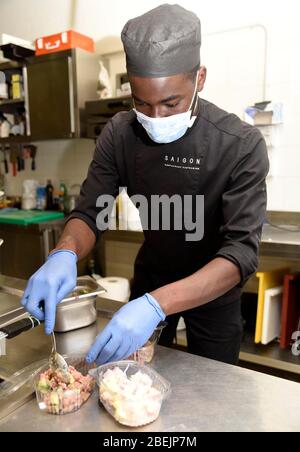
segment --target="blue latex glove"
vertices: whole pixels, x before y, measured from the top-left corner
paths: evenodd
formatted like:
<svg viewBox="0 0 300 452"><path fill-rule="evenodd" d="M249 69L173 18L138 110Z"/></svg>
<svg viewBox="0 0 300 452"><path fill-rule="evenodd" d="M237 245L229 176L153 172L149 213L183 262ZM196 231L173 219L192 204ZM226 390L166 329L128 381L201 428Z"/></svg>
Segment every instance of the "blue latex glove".
<svg viewBox="0 0 300 452"><path fill-rule="evenodd" d="M126 358L136 351L136 350L144 345L151 336L160 321L165 320L165 315L157 301L149 294L145 295L126 304L114 315L112 319L104 329L97 337L93 345L90 349L85 360L89 363L96 361L97 365L119 360Z"/></svg>
<svg viewBox="0 0 300 452"><path fill-rule="evenodd" d="M73 252L69 250L59 250L51 253L43 266L30 278L23 296L21 303L28 312L41 321L45 321L45 332L49 335L53 330L55 322L56 310L57 304L76 287L77 277L77 255ZM40 304L44 300L44 311L41 309Z"/></svg>

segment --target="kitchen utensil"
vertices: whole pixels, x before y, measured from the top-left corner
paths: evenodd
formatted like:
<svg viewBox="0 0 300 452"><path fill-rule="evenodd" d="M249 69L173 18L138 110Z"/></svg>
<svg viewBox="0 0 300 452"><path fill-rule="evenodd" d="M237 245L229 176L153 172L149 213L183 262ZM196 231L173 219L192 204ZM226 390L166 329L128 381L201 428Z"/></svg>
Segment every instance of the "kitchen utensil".
<svg viewBox="0 0 300 452"><path fill-rule="evenodd" d="M21 162L20 155L18 152L17 159L17 172L21 172Z"/></svg>
<svg viewBox="0 0 300 452"><path fill-rule="evenodd" d="M5 174L8 174L9 172L9 168L8 164L7 153L9 149L7 146L5 146L4 151L4 162Z"/></svg>
<svg viewBox="0 0 300 452"><path fill-rule="evenodd" d="M36 169L36 161L37 147L33 145L29 145L28 147L29 147L31 154L32 163L31 166L32 171L35 171Z"/></svg>
<svg viewBox="0 0 300 452"><path fill-rule="evenodd" d="M19 164L19 171L21 171L25 170L25 166L24 153L23 146L21 143L19 146L19 154L18 158Z"/></svg>
<svg viewBox="0 0 300 452"><path fill-rule="evenodd" d="M5 355L6 351L6 339L10 339L15 337L24 332L34 328L39 325L40 325L40 321L32 316L29 316L17 321L6 325L2 326L0 332L0 356Z"/></svg>
<svg viewBox="0 0 300 452"><path fill-rule="evenodd" d="M265 294L264 309L262 331L262 339L261 341L264 346L270 343L274 340L280 338L281 328L281 315L282 309L283 287L281 286L265 290Z"/></svg>
<svg viewBox="0 0 300 452"><path fill-rule="evenodd" d="M24 332L34 328L39 325L40 325L41 322L33 316L29 316L22 319L4 326L2 327L1 328L0 332L6 339L10 339L15 337Z"/></svg>
<svg viewBox="0 0 300 452"><path fill-rule="evenodd" d="M96 302L96 297L106 292L105 289L99 285L89 276L77 277L77 285L73 292L66 298L62 300L60 304L57 305L56 316L56 321L54 329L55 332L64 332L74 330L88 326L94 323L97 319ZM0 286L1 293L2 292L22 297L24 292L21 290L4 286ZM10 311L4 315L0 317L0 331L3 329L1 325L6 325L6 319L12 320ZM13 318L26 315L26 310L22 307L13 310Z"/></svg>
<svg viewBox="0 0 300 452"><path fill-rule="evenodd" d="M52 332L51 336L52 344L52 349L49 360L49 365L53 371L60 369L63 371L67 371L68 369L68 365L63 357L58 353L57 354L56 346L56 342L54 333Z"/></svg>
<svg viewBox="0 0 300 452"><path fill-rule="evenodd" d="M16 145L11 144L10 153L10 162L12 165L12 173L14 177L17 176L17 165L18 153L18 149Z"/></svg>

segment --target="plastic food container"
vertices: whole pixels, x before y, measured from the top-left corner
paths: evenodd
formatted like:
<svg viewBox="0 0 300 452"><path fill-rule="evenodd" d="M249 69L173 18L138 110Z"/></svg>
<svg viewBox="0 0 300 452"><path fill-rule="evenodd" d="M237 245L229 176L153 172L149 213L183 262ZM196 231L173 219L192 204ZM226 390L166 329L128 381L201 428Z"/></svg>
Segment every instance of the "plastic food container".
<svg viewBox="0 0 300 452"><path fill-rule="evenodd" d="M89 373L90 370L96 366L94 365L89 365L84 361L84 356L76 355L64 355L64 357L69 366L75 367L76 371L71 371L71 380L65 377L59 378L59 383L56 387L55 378L50 379L52 387L50 387L48 381L43 375L50 368L48 363L41 369L37 373L34 378L34 387L39 408L47 413L60 415L70 413L79 409L88 399L92 393L95 385L95 380ZM87 378L81 378L78 372L83 376Z"/></svg>
<svg viewBox="0 0 300 452"><path fill-rule="evenodd" d="M131 427L139 427L150 423L154 421L158 418L162 404L170 392L170 383L150 367L142 365L134 361L126 360L100 366L96 371L97 381L99 388L99 398L104 407L114 418L118 423ZM93 375L96 372L92 371Z"/></svg>
<svg viewBox="0 0 300 452"><path fill-rule="evenodd" d="M150 363L153 359L155 351L155 347L160 337L161 333L163 329L167 324L167 322L160 322L160 323L155 330L150 338L144 346L139 349L132 355L127 359L136 361L141 364L141 365Z"/></svg>

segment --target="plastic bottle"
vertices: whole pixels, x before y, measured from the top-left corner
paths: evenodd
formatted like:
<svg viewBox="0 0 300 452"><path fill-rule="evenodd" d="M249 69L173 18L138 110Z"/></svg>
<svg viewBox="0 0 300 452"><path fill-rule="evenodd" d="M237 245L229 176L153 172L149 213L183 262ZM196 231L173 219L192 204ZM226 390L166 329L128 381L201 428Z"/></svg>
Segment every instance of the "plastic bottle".
<svg viewBox="0 0 300 452"><path fill-rule="evenodd" d="M54 205L53 194L54 190L53 186L50 179L49 181L48 179L46 187L46 210L52 210L54 209Z"/></svg>
<svg viewBox="0 0 300 452"><path fill-rule="evenodd" d="M96 273L95 264L95 260L91 258L90 260L89 258L88 265L88 270L90 276L91 274L91 276Z"/></svg>
<svg viewBox="0 0 300 452"><path fill-rule="evenodd" d="M4 117L6 119L2 120L0 127L0 137L3 138L8 138L10 133L10 124L8 120Z"/></svg>
<svg viewBox="0 0 300 452"><path fill-rule="evenodd" d="M46 206L46 187L40 186L37 189L37 193L36 208L39 210L45 210Z"/></svg>
<svg viewBox="0 0 300 452"><path fill-rule="evenodd" d="M67 209L66 208L67 188L64 182L61 181L60 183L59 190L59 207L61 212L63 212Z"/></svg>

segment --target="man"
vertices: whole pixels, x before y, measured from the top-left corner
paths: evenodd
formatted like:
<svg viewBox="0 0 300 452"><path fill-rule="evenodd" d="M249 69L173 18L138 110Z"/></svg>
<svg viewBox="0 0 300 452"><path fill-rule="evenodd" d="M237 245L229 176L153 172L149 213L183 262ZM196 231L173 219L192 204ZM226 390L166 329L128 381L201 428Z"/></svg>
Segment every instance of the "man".
<svg viewBox="0 0 300 452"><path fill-rule="evenodd" d="M69 218L60 241L43 266L29 281L22 303L34 316L45 320L46 334L50 333L54 327L56 305L76 284L76 261L86 256L93 247L99 234L97 217L103 208L95 206L100 195L117 195L119 187L126 187L129 195L143 195L150 205L154 195L179 196L183 201L188 195L194 203L183 211L194 215L204 195L204 210L201 220L204 224L203 236L196 239L187 234L187 227L180 230L172 220L168 231L163 227L145 230L145 241L137 257L131 297L132 301L121 308L98 337L87 355L87 362L95 361L99 364L127 357L146 342L160 321L167 319L168 325L161 336L161 344L172 345L180 315L184 317L187 329L188 350L192 353L233 364L238 360L242 331L240 303L241 287L256 270L259 241L266 208L266 189L265 180L268 170L268 161L265 143L259 131L210 103L199 98L197 93L203 90L207 71L200 63L201 30L199 18L178 5L163 5L128 22L123 29L122 36L127 62L127 68L135 106L133 111L119 113L108 123L98 139L95 154L81 192L80 202ZM45 300L45 313L41 312L39 305L41 300Z"/></svg>

